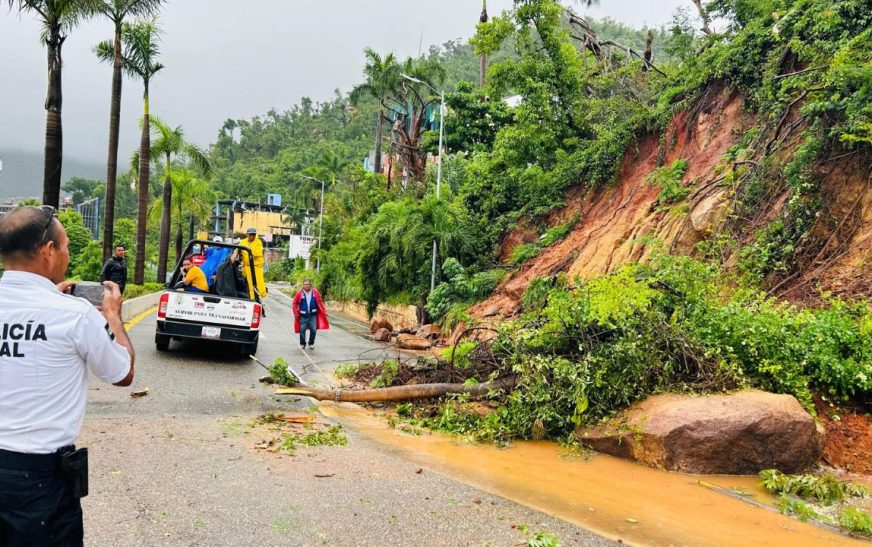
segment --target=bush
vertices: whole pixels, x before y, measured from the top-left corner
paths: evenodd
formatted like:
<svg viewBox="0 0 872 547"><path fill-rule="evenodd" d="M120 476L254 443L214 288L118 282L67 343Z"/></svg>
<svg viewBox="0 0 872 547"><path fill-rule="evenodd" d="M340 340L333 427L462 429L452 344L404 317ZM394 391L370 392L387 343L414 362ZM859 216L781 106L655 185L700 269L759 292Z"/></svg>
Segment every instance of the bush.
<svg viewBox="0 0 872 547"><path fill-rule="evenodd" d="M758 294L726 289L718 269L685 257L666 256L649 265L630 265L610 275L568 286L563 278L537 280L529 286L524 300L527 312L521 320L504 325L496 343L499 347L510 348L511 355L502 362L502 374L519 374L518 388L502 399L502 406L488 417L487 430L527 438L533 435L533 424L540 424L547 437L564 438L580 423L593 423L646 396L664 391L713 392L753 385L771 392L792 394L812 413L812 389L824 391L834 398L866 400L872 395L872 308L867 304L848 304L835 300L820 310L800 310Z"/></svg>
<svg viewBox="0 0 872 547"><path fill-rule="evenodd" d="M551 227L542 234L537 242L529 244L524 244L516 246L512 251L509 258L509 263L514 266L519 266L525 262L534 258L544 249L565 238L577 222L579 217L576 214L571 221Z"/></svg>
<svg viewBox="0 0 872 547"><path fill-rule="evenodd" d="M165 289L165 286L159 283L147 282L143 285L128 284L125 288L124 297L125 300L129 300L144 295L162 291Z"/></svg>
<svg viewBox="0 0 872 547"><path fill-rule="evenodd" d="M684 199L690 193L690 189L686 187L682 184L682 180L687 169L688 164L686 160L681 159L677 159L668 167L664 166L656 169L645 178L651 184L656 185L661 187L661 191L657 197L657 204L670 204Z"/></svg>
<svg viewBox="0 0 872 547"><path fill-rule="evenodd" d="M443 265L443 276L448 280L439 284L430 294L427 301L426 309L435 322L444 318L452 309L454 315L459 314L473 303L489 296L504 277L505 272L499 269L489 270L477 273L470 278L465 269L455 258L448 258Z"/></svg>

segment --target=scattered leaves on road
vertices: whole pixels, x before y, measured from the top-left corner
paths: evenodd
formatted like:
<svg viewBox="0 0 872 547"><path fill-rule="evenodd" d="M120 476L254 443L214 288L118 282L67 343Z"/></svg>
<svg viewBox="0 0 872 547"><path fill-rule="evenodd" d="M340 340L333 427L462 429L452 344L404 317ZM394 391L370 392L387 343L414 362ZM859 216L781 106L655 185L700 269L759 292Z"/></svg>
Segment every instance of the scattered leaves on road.
<svg viewBox="0 0 872 547"><path fill-rule="evenodd" d="M340 425L317 422L315 416L311 413L291 415L269 413L258 417L251 421L250 427L253 431L265 426L267 430L273 434L270 438L261 440L254 445L254 449L295 454L299 446L342 446L347 444L347 436Z"/></svg>

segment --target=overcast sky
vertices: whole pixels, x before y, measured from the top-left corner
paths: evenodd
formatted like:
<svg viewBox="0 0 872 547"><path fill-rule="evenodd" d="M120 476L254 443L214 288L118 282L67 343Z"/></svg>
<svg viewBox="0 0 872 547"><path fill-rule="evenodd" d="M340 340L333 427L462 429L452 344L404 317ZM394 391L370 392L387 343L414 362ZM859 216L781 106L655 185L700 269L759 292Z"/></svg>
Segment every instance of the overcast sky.
<svg viewBox="0 0 872 547"><path fill-rule="evenodd" d="M429 45L472 35L482 3L477 0L252 0L171 0L165 5L159 20L165 32L160 59L167 67L155 77L151 87L152 111L172 125L183 125L189 139L205 146L212 142L225 118L249 118L272 109L285 110L307 95L317 101L329 97L335 88L347 91L360 80L364 48L368 46L382 52L392 51L402 57L417 54L421 43L425 52ZM30 15L7 11L5 1L0 6L0 151L11 148L41 152L44 138L45 52L39 41L39 23ZM63 47L63 117L65 157L105 162L107 144L111 66L98 63L91 49L99 41L111 38L112 26L104 20L91 20L74 29ZM692 6L689 0L603 0L598 8L578 11L597 17L608 16L636 26L666 24L678 5ZM120 154L125 159L138 145L137 119L141 116L141 83L125 79L123 96ZM512 0L489 0L489 13L495 14L510 6Z"/></svg>

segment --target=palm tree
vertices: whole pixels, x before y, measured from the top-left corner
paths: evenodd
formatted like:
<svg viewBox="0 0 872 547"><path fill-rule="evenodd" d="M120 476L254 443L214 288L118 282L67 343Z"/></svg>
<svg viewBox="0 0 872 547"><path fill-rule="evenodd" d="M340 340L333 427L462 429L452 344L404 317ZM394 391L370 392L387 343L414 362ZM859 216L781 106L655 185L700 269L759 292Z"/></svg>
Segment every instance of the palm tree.
<svg viewBox="0 0 872 547"><path fill-rule="evenodd" d="M487 53L483 51L481 54L480 59L479 87L483 88L486 82L487 60ZM486 4L486 0L482 0L482 9L479 20L481 24L487 23L489 19Z"/></svg>
<svg viewBox="0 0 872 547"><path fill-rule="evenodd" d="M140 147L138 155L138 206L135 263L134 268L134 283L142 284L144 280L147 222L147 214L149 191L149 165L151 156L149 112L149 90L150 82L154 75L164 67L156 60L159 53L158 44L161 32L155 20L139 21L133 24L125 22L122 27L122 69L130 75L142 80L144 89L143 96L144 111L143 115ZM104 42L97 46L98 58L115 60L114 44Z"/></svg>
<svg viewBox="0 0 872 547"><path fill-rule="evenodd" d="M46 119L44 158L43 204L59 207L63 151L62 110L62 46L67 37L67 33L83 19L92 15L94 9L93 0L7 0L11 9L17 7L20 12L34 12L42 24L41 38L47 49L47 61L48 83L45 103Z"/></svg>
<svg viewBox="0 0 872 547"><path fill-rule="evenodd" d="M110 107L109 145L108 150L106 186L104 210L103 249L103 261L107 260L112 253L114 242L115 197L116 191L122 86L122 32L123 24L128 17L151 16L155 14L163 0L98 0L95 10L110 20L114 26L114 39L112 43L112 56L109 60L103 55L107 48L105 43L100 44L94 49L99 59L105 61L111 61L113 65L112 88Z"/></svg>
<svg viewBox="0 0 872 547"><path fill-rule="evenodd" d="M196 145L185 141L183 128L179 126L172 128L155 116L149 120L157 138L151 150L152 156L155 161L162 157L164 161L164 171L165 179L163 187L161 225L159 244L158 270L157 275L159 281L165 278L169 246L169 234L171 227L173 183L173 155L185 157L207 177L211 171L211 163L205 152Z"/></svg>
<svg viewBox="0 0 872 547"><path fill-rule="evenodd" d="M380 106L376 123L375 156L375 172L381 172L383 131L384 114L387 101L400 84L400 67L393 53L389 53L383 58L371 48L365 48L366 65L363 70L367 80L353 89L349 96L352 104L357 105L364 97L369 96L374 98L378 101Z"/></svg>
<svg viewBox="0 0 872 547"><path fill-rule="evenodd" d="M181 258L183 243L183 230L185 223L185 212L189 213L190 217L195 218L201 221L208 219L212 211L216 198L208 182L195 176L194 172L182 167L176 167L170 174L172 189L172 209L175 213L174 223L176 228L175 243L175 257L177 263ZM154 201L149 208L149 217L154 221L162 217L162 202Z"/></svg>

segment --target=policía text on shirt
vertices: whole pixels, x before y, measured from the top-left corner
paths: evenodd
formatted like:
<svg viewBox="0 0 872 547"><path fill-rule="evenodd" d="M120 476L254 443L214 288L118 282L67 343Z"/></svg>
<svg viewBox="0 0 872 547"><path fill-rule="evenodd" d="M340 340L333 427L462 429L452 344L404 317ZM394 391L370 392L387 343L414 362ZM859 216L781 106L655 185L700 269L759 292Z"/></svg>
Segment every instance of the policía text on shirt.
<svg viewBox="0 0 872 547"><path fill-rule="evenodd" d="M46 341L45 324L37 324L32 320L24 324L16 323L3 323L0 329L0 357L26 357L19 349L19 341L34 341L39 340Z"/></svg>

